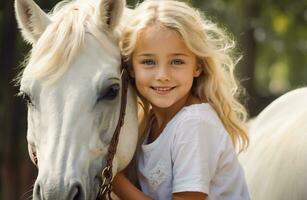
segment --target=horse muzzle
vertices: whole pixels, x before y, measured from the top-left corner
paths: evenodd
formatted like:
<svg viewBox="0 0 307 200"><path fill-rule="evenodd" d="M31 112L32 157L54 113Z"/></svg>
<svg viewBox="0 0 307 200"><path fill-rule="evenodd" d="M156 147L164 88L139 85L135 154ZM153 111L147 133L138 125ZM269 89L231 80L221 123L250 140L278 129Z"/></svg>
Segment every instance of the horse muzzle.
<svg viewBox="0 0 307 200"><path fill-rule="evenodd" d="M37 180L35 183L33 193L33 199L36 200L56 200L54 199L61 200L85 200L86 198L85 189L81 182L75 179L71 179L69 180L65 179L65 182L63 178L62 180L49 180L45 181L41 180Z"/></svg>

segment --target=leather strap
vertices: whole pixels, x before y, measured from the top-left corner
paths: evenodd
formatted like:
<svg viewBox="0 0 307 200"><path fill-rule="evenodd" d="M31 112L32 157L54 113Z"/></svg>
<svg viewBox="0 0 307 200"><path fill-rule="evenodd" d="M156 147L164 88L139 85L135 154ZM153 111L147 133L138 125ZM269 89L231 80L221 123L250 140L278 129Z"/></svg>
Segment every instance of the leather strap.
<svg viewBox="0 0 307 200"><path fill-rule="evenodd" d="M122 82L121 99L120 111L118 123L117 122L116 128L109 145L108 150L106 157L106 167L103 169L102 174L102 183L100 186L99 192L97 198L97 200L112 200L111 195L112 187L111 185L113 177L112 169L114 156L116 153L121 128L124 122L126 108L127 100L127 96L129 80L129 76L127 71L127 67L125 66L123 60L122 63L122 73L121 78Z"/></svg>

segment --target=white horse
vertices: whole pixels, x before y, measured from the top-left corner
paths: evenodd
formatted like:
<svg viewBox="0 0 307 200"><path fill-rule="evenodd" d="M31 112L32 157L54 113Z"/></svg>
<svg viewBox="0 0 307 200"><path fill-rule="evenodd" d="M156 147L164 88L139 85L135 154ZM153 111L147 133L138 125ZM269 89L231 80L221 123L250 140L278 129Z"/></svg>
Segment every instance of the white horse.
<svg viewBox="0 0 307 200"><path fill-rule="evenodd" d="M120 67L121 63L120 52L117 44L119 35L116 30L125 6L125 0L79 0L58 4L53 13L47 14L43 11L31 0L15 0L15 7L18 24L26 41L30 42L33 47L28 63L23 72L20 81L20 91L28 102L28 127L27 136L29 153L32 160L38 167L38 176L35 182L33 193L33 199L73 200L95 199L98 193L101 176L101 171L105 165L105 156L119 116L121 97L121 76ZM129 163L135 150L138 136L137 129L136 95L133 88L129 87L125 121L120 136L117 152L113 161L113 174L122 169Z"/></svg>
<svg viewBox="0 0 307 200"><path fill-rule="evenodd" d="M245 171L247 183L252 200L307 200L307 88L302 88L290 92L280 97L264 109L251 124L250 129L251 143L246 152L241 154L239 157Z"/></svg>

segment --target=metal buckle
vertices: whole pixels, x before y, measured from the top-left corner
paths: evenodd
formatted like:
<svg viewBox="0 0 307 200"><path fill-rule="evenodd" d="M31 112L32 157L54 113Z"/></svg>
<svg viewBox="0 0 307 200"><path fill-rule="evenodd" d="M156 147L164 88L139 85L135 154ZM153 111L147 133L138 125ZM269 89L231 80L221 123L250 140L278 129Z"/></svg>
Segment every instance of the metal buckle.
<svg viewBox="0 0 307 200"><path fill-rule="evenodd" d="M112 172L110 172L111 166L107 166L103 169L102 174L102 176L103 180L99 190L98 196L101 197L106 196L106 194L110 193L112 189L112 185L111 184L113 179Z"/></svg>

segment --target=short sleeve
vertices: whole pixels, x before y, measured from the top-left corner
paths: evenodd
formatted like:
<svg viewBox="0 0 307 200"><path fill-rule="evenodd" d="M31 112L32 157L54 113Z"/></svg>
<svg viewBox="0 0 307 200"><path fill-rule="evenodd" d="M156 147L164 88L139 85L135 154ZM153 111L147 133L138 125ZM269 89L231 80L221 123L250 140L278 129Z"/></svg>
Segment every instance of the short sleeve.
<svg viewBox="0 0 307 200"><path fill-rule="evenodd" d="M237 155L233 146L230 138L228 137L222 149L223 153L220 158L218 162L218 168L217 166L216 176L212 184L216 185L219 187L214 187L212 193L214 194L211 199L221 199L238 200L236 199L245 200L250 199L247 186L245 180L244 172L238 160Z"/></svg>
<svg viewBox="0 0 307 200"><path fill-rule="evenodd" d="M173 193L178 192L190 191L197 192L202 192L208 194L210 182L215 171L220 154L220 150L219 149L223 141L220 133L222 128L215 124L202 119L193 118L189 118L178 123L172 148L173 176Z"/></svg>

